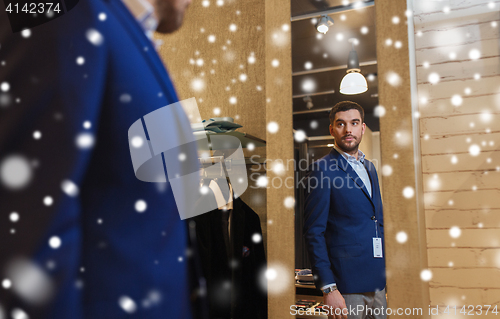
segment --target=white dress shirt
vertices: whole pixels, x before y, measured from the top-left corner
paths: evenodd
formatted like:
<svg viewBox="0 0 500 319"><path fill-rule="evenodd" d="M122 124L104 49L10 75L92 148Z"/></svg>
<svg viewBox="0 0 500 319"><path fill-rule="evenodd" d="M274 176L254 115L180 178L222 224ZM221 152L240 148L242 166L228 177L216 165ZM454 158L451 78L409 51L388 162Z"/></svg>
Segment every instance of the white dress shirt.
<svg viewBox="0 0 500 319"><path fill-rule="evenodd" d="M154 44L157 50L161 44L162 40L155 40L153 37L155 31L158 25L158 21L154 12L154 7L146 0L121 0L126 6L137 21L140 24L146 35Z"/></svg>
<svg viewBox="0 0 500 319"><path fill-rule="evenodd" d="M334 144L334 149L338 151L346 160L361 179L363 182L370 196L372 196L372 191L371 184L368 173L364 165L365 155L361 150L358 150L358 161L355 156L348 154L340 149Z"/></svg>

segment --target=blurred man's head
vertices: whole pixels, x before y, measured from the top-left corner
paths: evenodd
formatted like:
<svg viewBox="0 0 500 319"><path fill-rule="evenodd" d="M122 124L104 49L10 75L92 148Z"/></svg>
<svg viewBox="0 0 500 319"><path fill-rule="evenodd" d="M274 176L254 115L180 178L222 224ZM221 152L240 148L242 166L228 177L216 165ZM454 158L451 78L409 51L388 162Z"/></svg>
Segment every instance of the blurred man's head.
<svg viewBox="0 0 500 319"><path fill-rule="evenodd" d="M357 103L349 101L344 101L336 104L332 109L330 113L330 128L329 126L330 133L334 138L335 145L343 151L352 155L357 153L359 144L365 131L364 114L363 108Z"/></svg>
<svg viewBox="0 0 500 319"><path fill-rule="evenodd" d="M156 31L163 33L171 33L177 30L182 24L185 12L187 8L190 4L192 0L147 0L152 3L155 9L155 14L158 20L158 26Z"/></svg>

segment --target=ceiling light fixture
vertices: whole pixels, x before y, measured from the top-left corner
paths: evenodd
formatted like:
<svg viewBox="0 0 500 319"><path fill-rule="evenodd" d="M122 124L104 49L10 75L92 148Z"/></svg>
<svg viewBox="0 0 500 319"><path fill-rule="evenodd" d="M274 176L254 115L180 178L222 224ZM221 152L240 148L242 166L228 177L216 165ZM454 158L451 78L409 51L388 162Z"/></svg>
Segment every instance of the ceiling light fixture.
<svg viewBox="0 0 500 319"><path fill-rule="evenodd" d="M360 73L359 62L358 58L357 53L354 48L354 44L356 41L356 39L348 39L352 44L352 49L349 54L348 61L347 74L343 78L340 85L340 93L348 95L360 94L366 92L368 88L367 82L364 76Z"/></svg>
<svg viewBox="0 0 500 319"><path fill-rule="evenodd" d="M323 14L316 25L316 28L318 32L325 34L326 34L329 29L330 26L333 26L334 22L334 20L328 16Z"/></svg>

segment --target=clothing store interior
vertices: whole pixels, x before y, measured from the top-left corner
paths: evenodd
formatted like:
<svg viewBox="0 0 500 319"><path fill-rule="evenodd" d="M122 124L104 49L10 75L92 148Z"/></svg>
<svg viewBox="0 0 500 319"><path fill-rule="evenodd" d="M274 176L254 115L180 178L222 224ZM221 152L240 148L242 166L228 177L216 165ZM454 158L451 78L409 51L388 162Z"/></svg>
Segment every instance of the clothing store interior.
<svg viewBox="0 0 500 319"><path fill-rule="evenodd" d="M452 82L442 90L431 87L427 78L430 72L429 63L444 63L439 72L464 81L474 90L473 76L454 74L457 66L438 61L443 58L433 50L448 36L435 28L499 19L490 12L467 13L458 6L451 16L436 6L443 6L438 0L429 7L409 8L419 1L287 0L264 1L206 0L192 3L182 29L175 34L157 37L162 43L159 52L171 75L182 100L194 98L202 123L193 123L193 130L215 142L217 136L230 136L235 143L215 149L200 149L200 184L212 193L217 209L196 217L196 231L208 292L210 312L226 319L244 313L244 318L284 318L290 316L291 304L306 309L322 305L323 293L314 285L304 235L304 187L300 182L306 175L306 167L331 152L334 142L329 130L329 112L336 103L347 100L356 102L364 108L366 129L359 147L377 171L384 210L387 287L387 304L392 307L426 307L430 304L439 304L460 287L448 266L441 267L438 255L451 256L450 245L437 243L450 241L447 230L454 222L453 216L437 218L438 211L450 202L459 186L447 182L458 168L451 168L448 158L462 146L453 136L460 135L457 126L439 116L439 112L448 113L448 107L437 104L434 112L422 102L421 94L426 94L426 103L444 96L452 96ZM431 180L440 170L446 173L448 192L433 192ZM434 272L435 285L430 287L422 271L437 266ZM480 42L485 35L477 34L471 28L470 35ZM237 166L246 168L243 175L233 172ZM327 318L320 314L296 318ZM436 32L436 36L425 38L426 33ZM471 63L458 57L456 63ZM482 162L473 169L484 170ZM455 42L457 53L462 44ZM347 76L356 79L342 82Z"/></svg>
<svg viewBox="0 0 500 319"><path fill-rule="evenodd" d="M302 232L303 206L304 202L303 190L288 179L288 186L269 181L268 169L279 173L280 161L265 161L273 152L268 151L270 135L286 129L288 133L280 137L279 147L286 147L291 156L277 158L294 159L296 163L318 159L329 153L333 144L333 138L329 132L329 113L333 105L343 100L351 100L363 106L367 127L360 148L373 163L380 163L380 125L374 111L378 101L375 6L373 1L347 4L341 0L319 1L291 0L289 20L273 33L271 43L260 35L270 30L264 30L267 20L259 22L245 14L249 7L226 4L217 9L232 17L233 22L226 25L222 23L193 22L192 11L188 14L183 29L179 33L190 31L195 44L201 46L196 50L180 48L186 43L178 43L169 38L165 39L161 50L182 98L195 97L203 123L193 125L196 135L209 131L210 142L216 135L228 135L238 138L243 150L246 167L248 188L240 195L234 191L235 179L230 176L232 170L234 174L236 148L212 151L210 155L200 148L200 163L204 169L200 170L200 185L206 186L213 193L218 209L196 217L196 231L206 279L211 313L221 316L228 313L249 313L251 318L263 318L267 316L267 298L285 287L262 287L262 271L269 259L271 227L280 227L269 212L271 201L281 206L279 219L288 218L286 227L295 234L295 245L290 242L284 243L295 255L293 266L284 270L294 275L293 270L310 269ZM362 75L365 88L356 93L347 95L340 92L341 80L354 69L357 75ZM320 300L322 295L312 282L296 281L297 304L305 300ZM274 104L280 117L262 109L273 100L267 90L283 90L290 94ZM296 168L290 160L283 162L282 169L297 179L304 178L305 170ZM269 65L278 71L285 66L290 70L273 78L268 75ZM287 188L287 196L269 194L268 188ZM268 44L284 58L273 59L273 54L268 54ZM229 261L243 266L232 268ZM233 296L226 298L220 297L223 292ZM231 283L231 289L226 289L221 285ZM358 60L347 65L349 58ZM253 41L256 45L247 45L247 41ZM182 63L173 63L172 58L176 61L182 59ZM320 25L331 29L323 31ZM225 305L221 300L231 300ZM269 294L260 292L269 289ZM283 128L282 121L288 121Z"/></svg>
<svg viewBox="0 0 500 319"><path fill-rule="evenodd" d="M273 130L271 122L278 123L276 131L282 131L281 124L259 110L267 101L267 79L261 77L267 70L264 61L270 58L263 52L259 53L259 44L265 40L260 34L266 32L261 24L243 22L245 10L226 13L234 17L234 23L227 26L196 23L199 30L192 31L199 49L182 55L184 63L189 56L191 64L176 72L179 63L171 63L171 52L165 52L167 64L181 93L181 99L195 96L204 125L197 125L197 129L236 137L240 140L245 156L248 187L240 197L225 205L227 199L234 196L233 188L221 165L234 165L234 160L224 160L236 149L215 151L209 156L199 157L203 167L212 167L213 171L202 170L199 184L209 188L217 202L218 209L195 218L207 285L211 310L222 316L224 311L253 313L255 318L261 318L261 309L267 309L267 297L260 294L259 272L266 263L265 249L269 247L268 232L274 223L268 212L270 196L266 192L265 178L267 170L273 169L274 162L266 163L266 138ZM281 111L293 129L282 141L282 146L292 147L295 162L318 159L329 153L333 140L328 128L330 107L347 98L364 106L367 127L360 149L374 162L380 162L380 145L379 122L374 113L378 100L375 10L374 2L345 5L340 1L305 1L295 0L290 2L291 20L274 33L276 50L291 49L291 81L283 76L275 77L283 83L276 86L290 86L292 108ZM295 270L310 268L302 234L303 204L303 190L289 182L288 197L276 196L277 205L282 204L286 210L281 209L294 223L291 228L295 228ZM341 81L348 70L346 65L351 51L357 52L357 60L351 67L364 77L365 89L356 94L346 95L340 92ZM321 299L322 293L310 281L305 283L296 282L297 301ZM221 285L230 281L233 295L245 292L245 298L232 298L232 304L216 306L217 301L210 298L225 291ZM285 161L283 169L302 179L306 170L294 169L290 161ZM240 272L232 273L228 260L244 264ZM171 39L166 39L163 50L180 51L182 43L170 48ZM244 46L245 36L251 36L258 46ZM318 32L318 25L326 19L327 32ZM184 28L193 28L189 15ZM228 28L228 32L221 32L213 27ZM289 95L277 107L291 100ZM277 178L273 187L280 188ZM240 302L253 305L245 308ZM185 89L181 83L190 84ZM262 126L268 121L264 131Z"/></svg>

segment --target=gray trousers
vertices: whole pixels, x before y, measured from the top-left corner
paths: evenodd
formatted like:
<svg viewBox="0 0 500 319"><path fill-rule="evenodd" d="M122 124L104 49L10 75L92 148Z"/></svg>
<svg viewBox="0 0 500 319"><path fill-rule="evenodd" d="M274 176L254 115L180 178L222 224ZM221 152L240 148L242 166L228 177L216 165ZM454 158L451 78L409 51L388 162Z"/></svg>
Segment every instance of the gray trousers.
<svg viewBox="0 0 500 319"><path fill-rule="evenodd" d="M342 294L345 300L346 306L348 311L348 319L387 319L386 312L387 306L385 289L377 292L373 292L356 294Z"/></svg>

